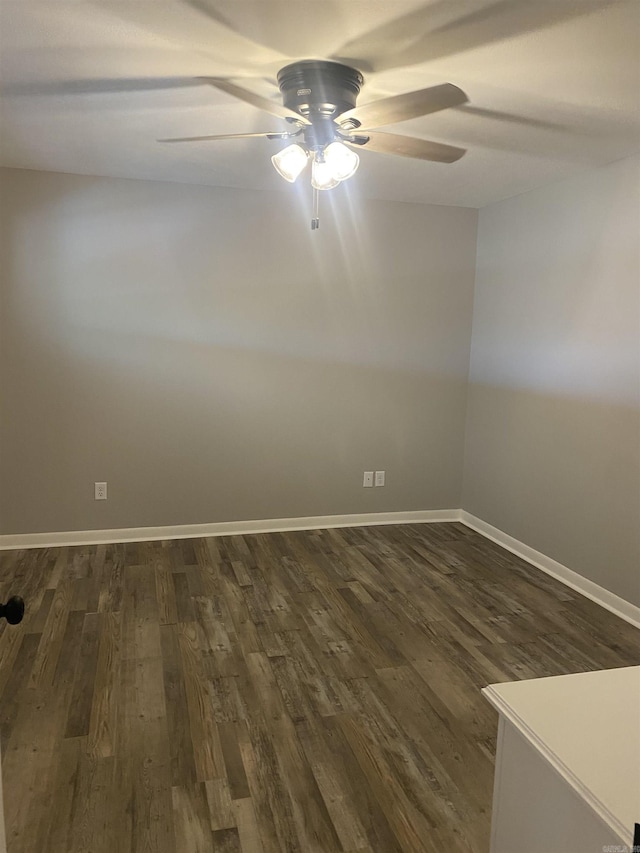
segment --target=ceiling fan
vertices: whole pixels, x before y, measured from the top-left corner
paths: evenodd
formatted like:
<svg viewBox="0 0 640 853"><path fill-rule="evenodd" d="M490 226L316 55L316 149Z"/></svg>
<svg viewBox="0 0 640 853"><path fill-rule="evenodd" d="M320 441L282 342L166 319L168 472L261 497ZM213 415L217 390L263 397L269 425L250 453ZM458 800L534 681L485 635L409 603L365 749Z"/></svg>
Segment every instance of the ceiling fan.
<svg viewBox="0 0 640 853"><path fill-rule="evenodd" d="M463 104L468 100L466 94L455 85L447 83L378 100L359 107L355 104L365 79L358 70L338 62L319 60L303 60L287 65L278 72L277 78L283 101L281 105L221 78L206 77L201 80L259 109L286 120L290 128L280 132L245 133L163 139L159 142L196 142L258 137L292 142L271 158L278 174L293 183L311 161L311 182L314 192L314 212L311 229L319 228L318 207L318 191L331 189L354 174L359 164L357 148L437 162L452 163L464 155L465 149L417 138L376 130L382 126L393 124Z"/></svg>

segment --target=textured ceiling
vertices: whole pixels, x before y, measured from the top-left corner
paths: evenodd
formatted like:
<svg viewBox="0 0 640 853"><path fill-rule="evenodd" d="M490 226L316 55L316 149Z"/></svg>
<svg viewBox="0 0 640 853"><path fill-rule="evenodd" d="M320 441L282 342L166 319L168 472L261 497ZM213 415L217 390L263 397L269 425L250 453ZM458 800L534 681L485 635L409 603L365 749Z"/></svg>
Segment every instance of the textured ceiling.
<svg viewBox="0 0 640 853"><path fill-rule="evenodd" d="M98 0L0 0L0 56L3 93L0 103L0 164L14 167L292 192L273 171L268 158L282 143L258 139L174 145L157 144L159 137L279 130L284 123L194 79L202 75L226 77L277 101L275 74L285 63L302 58L338 58L360 67L366 81L359 103L448 81L462 87L470 97L467 105L386 128L467 148L469 153L457 163L444 165L363 151L354 189L366 197L428 203L481 206L635 152L640 148L640 0L363 0L258 0L127 0L121 3Z"/></svg>

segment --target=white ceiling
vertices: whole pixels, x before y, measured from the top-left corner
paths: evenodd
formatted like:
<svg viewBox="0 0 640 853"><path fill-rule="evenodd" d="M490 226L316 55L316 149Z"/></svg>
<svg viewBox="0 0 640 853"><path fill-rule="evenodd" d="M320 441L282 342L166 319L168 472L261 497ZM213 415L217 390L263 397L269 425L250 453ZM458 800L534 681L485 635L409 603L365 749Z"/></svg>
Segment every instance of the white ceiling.
<svg viewBox="0 0 640 853"><path fill-rule="evenodd" d="M282 0L123 0L117 3L100 0L0 0L0 56L3 93L0 103L0 164L14 167L292 192L272 168L268 158L282 143L258 139L162 146L155 141L163 137L282 129L284 123L193 79L201 75L227 77L277 101L276 70L296 58L335 58L350 61L364 72L366 82L359 103L448 81L466 90L470 104L397 125L392 130L469 148L462 161L445 165L362 151L360 170L352 180L364 197L478 207L632 153L640 148L640 0Z"/></svg>

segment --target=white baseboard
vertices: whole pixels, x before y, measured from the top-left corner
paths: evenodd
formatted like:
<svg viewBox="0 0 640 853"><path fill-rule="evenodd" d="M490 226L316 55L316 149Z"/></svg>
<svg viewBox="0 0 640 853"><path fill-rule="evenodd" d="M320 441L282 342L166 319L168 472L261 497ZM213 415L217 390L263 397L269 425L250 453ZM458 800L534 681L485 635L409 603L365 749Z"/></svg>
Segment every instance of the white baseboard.
<svg viewBox="0 0 640 853"><path fill-rule="evenodd" d="M501 546L640 629L640 608L634 605L540 552L467 512L459 509L450 509L304 517L136 528L0 535L0 550L8 550L163 540L244 534L397 524L448 522L460 522Z"/></svg>
<svg viewBox="0 0 640 853"><path fill-rule="evenodd" d="M458 519L467 526L551 576L640 629L640 607L636 606L576 572L462 509Z"/></svg>
<svg viewBox="0 0 640 853"><path fill-rule="evenodd" d="M332 528L417 523L461 521L459 510L428 510L417 511L389 512L241 521L135 528L127 528L98 530L0 535L0 550L8 550L163 540L223 536L229 535L323 529Z"/></svg>

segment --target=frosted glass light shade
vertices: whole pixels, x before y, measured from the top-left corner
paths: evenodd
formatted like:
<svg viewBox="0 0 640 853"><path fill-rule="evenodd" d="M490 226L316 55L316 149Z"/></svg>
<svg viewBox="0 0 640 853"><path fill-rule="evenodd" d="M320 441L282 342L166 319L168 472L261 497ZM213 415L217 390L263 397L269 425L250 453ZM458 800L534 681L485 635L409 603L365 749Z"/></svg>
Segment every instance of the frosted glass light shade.
<svg viewBox="0 0 640 853"><path fill-rule="evenodd" d="M328 145L324 151L324 158L334 178L339 181L345 180L351 177L357 169L359 164L359 157L357 153L339 141L335 141Z"/></svg>
<svg viewBox="0 0 640 853"><path fill-rule="evenodd" d="M277 172L286 180L290 182L294 182L306 166L308 156L306 151L299 144L291 144L276 154L272 156L271 160Z"/></svg>
<svg viewBox="0 0 640 853"><path fill-rule="evenodd" d="M312 166L312 187L318 190L328 190L338 185L341 181L335 177L329 164L323 160L314 159Z"/></svg>

